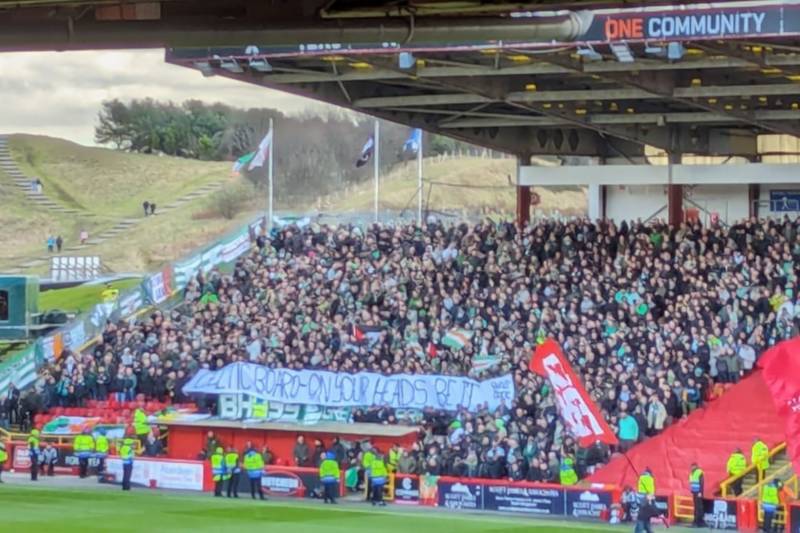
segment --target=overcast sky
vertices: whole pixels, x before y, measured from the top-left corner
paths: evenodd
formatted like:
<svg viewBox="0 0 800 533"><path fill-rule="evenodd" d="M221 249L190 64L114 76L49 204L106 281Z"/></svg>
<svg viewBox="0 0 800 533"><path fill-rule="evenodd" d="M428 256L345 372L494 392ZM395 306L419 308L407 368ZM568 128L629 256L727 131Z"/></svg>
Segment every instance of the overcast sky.
<svg viewBox="0 0 800 533"><path fill-rule="evenodd" d="M0 133L24 132L61 137L83 144L93 144L93 131L102 100L117 98L125 100L148 97L179 102L188 99L199 99L210 103L218 101L239 107L272 107L291 113L317 108L321 109L323 105L311 100L219 77L204 78L199 71L164 63L164 50L136 50L132 51L103 51L51 53L0 53Z"/></svg>

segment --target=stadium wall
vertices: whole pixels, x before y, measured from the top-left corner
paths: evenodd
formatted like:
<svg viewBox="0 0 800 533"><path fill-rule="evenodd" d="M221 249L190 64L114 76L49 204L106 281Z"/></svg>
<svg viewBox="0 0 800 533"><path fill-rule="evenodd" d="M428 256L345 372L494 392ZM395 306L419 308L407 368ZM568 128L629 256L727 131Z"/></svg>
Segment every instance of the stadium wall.
<svg viewBox="0 0 800 533"><path fill-rule="evenodd" d="M318 431L312 426L288 426L284 429L249 429L221 428L217 426L195 426L169 425L169 439L168 456L173 459L188 460L197 458L204 449L208 432L213 431L218 440L226 447L233 446L238 450L244 450L248 441L259 450L268 445L276 460L287 465L292 463L294 446L299 435L303 435L310 450L314 449L313 440L318 439L329 446L334 437L353 442L368 440L381 451L387 452L392 445L396 443L409 449L417 439L417 429L410 427L406 435L398 436L347 434L340 431L334 432Z"/></svg>
<svg viewBox="0 0 800 533"><path fill-rule="evenodd" d="M684 209L698 208L692 202L701 208L698 214L700 222L709 223L710 213L717 213L721 221L730 224L750 216L750 203L748 185L708 185L684 186ZM666 207L667 203L666 187L662 185L630 186L609 186L605 188L606 200L606 216L618 222L625 220L647 219L662 210L655 218L667 219ZM786 214L793 216L800 214L800 184L796 183L761 185L759 189L759 216L782 216ZM788 191L792 199L788 210L784 210L774 201L773 192Z"/></svg>

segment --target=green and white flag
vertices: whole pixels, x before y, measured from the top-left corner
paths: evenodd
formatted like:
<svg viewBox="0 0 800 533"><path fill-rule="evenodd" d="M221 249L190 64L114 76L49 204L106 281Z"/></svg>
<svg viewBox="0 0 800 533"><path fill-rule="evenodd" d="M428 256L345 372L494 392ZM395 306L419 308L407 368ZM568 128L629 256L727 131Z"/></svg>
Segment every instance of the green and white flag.
<svg viewBox="0 0 800 533"><path fill-rule="evenodd" d="M502 358L496 356L490 355L486 355L484 356L477 356L473 357L472 362L472 368L473 372L479 372L487 370L499 364Z"/></svg>
<svg viewBox="0 0 800 533"><path fill-rule="evenodd" d="M419 342L413 341L407 343L407 347L413 351L415 355L418 359L425 359L425 353L423 348Z"/></svg>
<svg viewBox="0 0 800 533"><path fill-rule="evenodd" d="M448 331L442 339L442 344L454 350L461 350L470 340L473 334L471 331L461 328L455 328Z"/></svg>
<svg viewBox="0 0 800 533"><path fill-rule="evenodd" d="M255 152L251 152L240 157L234 164L232 170L234 174L239 174L242 168L243 168L254 158L256 154Z"/></svg>

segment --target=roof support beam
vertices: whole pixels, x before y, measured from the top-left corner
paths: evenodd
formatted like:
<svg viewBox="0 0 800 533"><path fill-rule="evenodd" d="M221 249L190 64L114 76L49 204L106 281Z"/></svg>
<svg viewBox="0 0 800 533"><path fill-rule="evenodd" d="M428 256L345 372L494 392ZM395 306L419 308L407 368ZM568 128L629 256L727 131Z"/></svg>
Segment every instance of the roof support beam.
<svg viewBox="0 0 800 533"><path fill-rule="evenodd" d="M594 114L587 116L589 123L601 125L624 124L642 124L653 125L678 124L714 124L731 124L739 121L726 116L708 112L684 112L678 113ZM544 117L523 117L515 115L504 116L465 118L442 124L441 127L446 128L512 127L517 126L552 127L567 125L566 121ZM790 120L796 117L798 112L794 110L764 110L753 113L758 121L780 120ZM422 113L426 109L417 109Z"/></svg>
<svg viewBox="0 0 800 533"><path fill-rule="evenodd" d="M737 110L721 103L710 103L706 100L701 100L697 97L684 97L675 95L675 77L669 73L663 72L639 72L635 75L622 72L600 74L602 78L619 83L628 88L637 88L677 102L717 114L723 115L744 123L777 133L800 137L800 128L793 124L783 123L763 122L754 118L752 111ZM577 72L581 73L585 72L585 65L577 61L559 56L548 56L546 60Z"/></svg>
<svg viewBox="0 0 800 533"><path fill-rule="evenodd" d="M496 69L490 66L460 67L425 67L417 69L415 76L422 78L439 78L480 76L484 77L549 75L574 73L575 69L554 64L535 63ZM271 82L280 84L319 83L342 81L370 81L406 78L406 73L382 69L361 69L342 73L337 76L325 71L291 74L270 73L265 75ZM718 57L682 61L671 63L649 59L637 60L636 68L641 71L662 71L712 69L731 69L753 67L752 61L738 58L722 58ZM582 71L588 75L615 72L627 72L631 65L610 61L584 64ZM800 55L783 54L765 56L763 64L776 68L800 66ZM182 59L173 53L171 62L192 66L193 59Z"/></svg>
<svg viewBox="0 0 800 533"><path fill-rule="evenodd" d="M638 88L550 91L525 91L511 92L503 100L517 102L547 102L624 100L655 99L663 96ZM795 83L719 86L679 87L672 90L671 98L696 98L719 97L800 95L800 84ZM486 103L493 101L481 95L456 93L458 94L437 94L362 98L354 101L354 105L359 108L404 107L474 104Z"/></svg>

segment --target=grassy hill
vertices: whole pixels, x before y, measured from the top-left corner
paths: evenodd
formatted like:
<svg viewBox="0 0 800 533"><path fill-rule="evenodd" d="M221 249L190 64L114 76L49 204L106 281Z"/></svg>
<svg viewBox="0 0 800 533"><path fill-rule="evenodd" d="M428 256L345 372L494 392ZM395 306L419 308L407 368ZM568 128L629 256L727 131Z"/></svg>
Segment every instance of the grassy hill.
<svg viewBox="0 0 800 533"><path fill-rule="evenodd" d="M513 217L515 210L516 192L512 182L516 169L515 159L489 159L477 157L457 158L429 158L424 161L423 172L423 201L430 211L464 210L470 212L486 211ZM417 172L415 160L400 165L381 180L380 203L382 208L396 210L407 208L416 209ZM539 208L547 212L557 210L564 214L581 214L586 212L586 193L578 188L549 189L535 188L542 200ZM369 181L323 200L323 210L368 212L372 210L374 194L373 184Z"/></svg>
<svg viewBox="0 0 800 533"><path fill-rule="evenodd" d="M126 217L140 216L142 212L142 202L146 200L162 206L170 201L203 185L223 179L230 174L230 164L225 162L208 162L172 157L127 153L102 148L86 147L62 139L27 135L15 135L10 138L10 147L16 163L25 174L39 178L43 181L45 194L67 206L103 216Z"/></svg>
<svg viewBox="0 0 800 533"><path fill-rule="evenodd" d="M48 235L63 235L66 247L75 245L81 229L85 228L93 236L112 228L122 220L136 219L138 223L100 243L78 250L68 251L63 255L99 255L110 270L118 272L137 272L153 270L166 262L180 258L249 221L264 209L264 192L254 191L242 178L230 178L230 163L198 161L164 156L132 154L107 149L85 147L60 139L27 135L11 135L9 145L14 161L27 176L42 179L44 194L62 206L78 210L79 214L60 213L35 204L0 171L0 191L5 202L0 217L4 246L0 247L0 271L19 265L25 259L47 256L45 241ZM427 184L423 195L430 210L461 210L513 217L515 192L508 179L515 171L514 159L452 158L432 158L425 161L424 180L434 183L429 195ZM369 180L338 193L304 205L286 205L276 202L276 211L301 213L317 210L327 213L372 213L373 183ZM416 163L401 164L381 180L381 209L416 208ZM580 189L548 190L537 188L545 212L557 209L563 213L574 214L585 212L585 193ZM243 194L250 199L243 201L232 219L223 218L215 209L214 198L218 193L207 191L215 183ZM141 203L145 200L158 204L157 216L143 218ZM30 273L46 274L45 265L29 268Z"/></svg>
<svg viewBox="0 0 800 533"><path fill-rule="evenodd" d="M165 206L203 187L221 183L225 188L239 186L241 180L230 177L230 164L225 162L205 162L179 158L127 153L101 148L86 147L61 139L28 135L13 135L8 138L11 154L19 169L29 177L36 177L43 181L43 193L63 207L79 210L79 214L65 214L36 205L20 190L14 186L10 178L0 172L0 189L3 194L5 209L0 210L0 224L3 229L3 242L8 245L0 248L0 269L17 265L23 260L46 255L45 241L48 235L62 235L65 247L77 244L79 232L85 228L92 238L123 220L144 219L129 231L98 245L64 253L70 255L100 255L107 266L114 271L137 271L154 268L168 259L178 257L196 246L199 239L210 239L238 227L247 217L245 213L233 220L210 218L199 228L191 227L191 212L208 209L209 199L214 193L199 196L168 212L161 212ZM201 235L163 257L151 260L150 248L193 234ZM157 203L157 216L144 218L141 204L145 200ZM40 268L31 271L42 274L47 268Z"/></svg>

